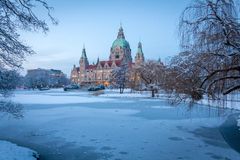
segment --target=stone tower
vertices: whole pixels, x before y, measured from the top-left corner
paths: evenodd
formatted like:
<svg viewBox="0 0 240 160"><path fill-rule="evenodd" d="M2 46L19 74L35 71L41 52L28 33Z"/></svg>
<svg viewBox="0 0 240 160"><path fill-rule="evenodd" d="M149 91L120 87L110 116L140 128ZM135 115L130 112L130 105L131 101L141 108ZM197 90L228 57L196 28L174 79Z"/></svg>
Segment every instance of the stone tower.
<svg viewBox="0 0 240 160"><path fill-rule="evenodd" d="M89 64L88 58L87 58L85 46L83 46L82 54L79 62L80 66L80 72L85 71L85 70Z"/></svg>
<svg viewBox="0 0 240 160"><path fill-rule="evenodd" d="M114 41L110 50L110 55L109 59L112 61L120 60L124 60L124 61L129 63L132 62L131 49L129 44L128 41L126 41L124 33L122 26L121 26L118 33L117 39Z"/></svg>
<svg viewBox="0 0 240 160"><path fill-rule="evenodd" d="M135 61L136 65L139 65L143 63L145 59L144 56L142 49L142 44L140 41L138 44L138 50L135 57Z"/></svg>

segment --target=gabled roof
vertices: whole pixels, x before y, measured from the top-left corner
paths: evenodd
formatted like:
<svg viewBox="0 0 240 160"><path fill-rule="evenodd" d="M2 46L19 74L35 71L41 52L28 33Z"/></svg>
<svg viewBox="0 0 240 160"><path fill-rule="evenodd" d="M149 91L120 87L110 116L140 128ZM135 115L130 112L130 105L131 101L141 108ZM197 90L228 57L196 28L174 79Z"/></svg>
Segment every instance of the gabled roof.
<svg viewBox="0 0 240 160"><path fill-rule="evenodd" d="M97 68L97 65L89 65L85 68L88 70L93 70Z"/></svg>
<svg viewBox="0 0 240 160"><path fill-rule="evenodd" d="M76 71L79 72L80 68L81 67L74 67L72 71Z"/></svg>
<svg viewBox="0 0 240 160"><path fill-rule="evenodd" d="M96 64L88 65L86 68L86 70L93 70L97 69L97 68L100 63L101 68L102 67L103 69L106 64L111 68L114 63L115 63L116 66L119 67L121 66L122 60L117 60L113 61L109 60L110 61L99 61L98 64ZM131 66L134 65L134 63L129 62L128 65L129 67L133 67ZM80 68L81 67L78 67L74 68L75 70L79 72Z"/></svg>
<svg viewBox="0 0 240 160"><path fill-rule="evenodd" d="M104 67L106 63L107 63L109 67L112 67L112 63L113 65L114 61L109 61L111 60L107 61L102 61L98 62L101 64L101 67ZM122 61L120 60L116 60L115 62L116 66L120 66Z"/></svg>

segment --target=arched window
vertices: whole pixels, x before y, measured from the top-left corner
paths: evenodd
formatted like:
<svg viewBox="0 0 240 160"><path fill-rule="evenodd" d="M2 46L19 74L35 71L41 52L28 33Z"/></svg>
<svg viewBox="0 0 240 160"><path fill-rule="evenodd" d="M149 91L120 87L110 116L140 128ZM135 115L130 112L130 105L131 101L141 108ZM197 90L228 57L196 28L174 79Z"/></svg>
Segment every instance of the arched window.
<svg viewBox="0 0 240 160"><path fill-rule="evenodd" d="M120 58L119 53L118 51L115 55L115 59L119 59Z"/></svg>

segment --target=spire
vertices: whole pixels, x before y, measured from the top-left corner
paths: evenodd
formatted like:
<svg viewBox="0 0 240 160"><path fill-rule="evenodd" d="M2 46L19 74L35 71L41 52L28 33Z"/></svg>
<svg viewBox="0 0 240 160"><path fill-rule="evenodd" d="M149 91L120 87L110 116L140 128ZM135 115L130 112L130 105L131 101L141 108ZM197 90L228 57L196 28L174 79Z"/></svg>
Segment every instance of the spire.
<svg viewBox="0 0 240 160"><path fill-rule="evenodd" d="M83 45L82 54L81 58L87 58L86 52L85 45Z"/></svg>
<svg viewBox="0 0 240 160"><path fill-rule="evenodd" d="M142 44L139 40L138 47L138 48L142 48Z"/></svg>
<svg viewBox="0 0 240 160"><path fill-rule="evenodd" d="M160 59L159 57L158 62L161 62L161 58Z"/></svg>
<svg viewBox="0 0 240 160"><path fill-rule="evenodd" d="M86 68L89 64L89 63L86 53L85 45L83 45L82 54L82 55L79 62L80 64L80 68L82 71L86 69Z"/></svg>
<svg viewBox="0 0 240 160"><path fill-rule="evenodd" d="M120 24L120 27L117 38L120 39L125 39L124 32L122 26L122 24Z"/></svg>
<svg viewBox="0 0 240 160"><path fill-rule="evenodd" d="M139 40L138 46L138 50L135 57L135 62L137 65L142 64L145 60L144 55L142 49L142 44Z"/></svg>
<svg viewBox="0 0 240 160"><path fill-rule="evenodd" d="M97 59L97 63L96 64L100 63L99 62L99 56Z"/></svg>
<svg viewBox="0 0 240 160"><path fill-rule="evenodd" d="M143 55L142 47L142 43L140 41L138 44L138 54Z"/></svg>

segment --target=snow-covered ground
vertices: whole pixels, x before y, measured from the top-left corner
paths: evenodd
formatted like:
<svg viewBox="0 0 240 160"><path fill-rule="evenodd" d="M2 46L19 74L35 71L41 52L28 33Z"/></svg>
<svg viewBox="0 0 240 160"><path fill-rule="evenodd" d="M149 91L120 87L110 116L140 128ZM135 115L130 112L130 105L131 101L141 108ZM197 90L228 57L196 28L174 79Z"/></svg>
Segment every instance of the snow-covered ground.
<svg viewBox="0 0 240 160"><path fill-rule="evenodd" d="M23 146L27 146L37 151L46 160L96 160L94 159L113 160L123 159L132 160L151 160L208 159L212 160L217 159L225 159L238 160L240 154L233 150L225 141L219 131L219 127L225 120L228 114L238 112L236 111L226 111L216 108L210 108L197 105L191 109L183 103L178 107L173 107L161 98L151 99L149 93L136 93L132 94L129 90L124 94L119 97L118 91L107 90L99 96L95 96L88 92L64 92L61 90L52 90L48 91L17 91L12 100L23 104L25 108L25 114L23 119L19 120L10 119L5 117L1 120L0 127L0 139L5 139Z"/></svg>
<svg viewBox="0 0 240 160"><path fill-rule="evenodd" d="M0 141L0 160L37 160L38 156L37 152L34 151L23 147L18 146L15 144L5 141Z"/></svg>

